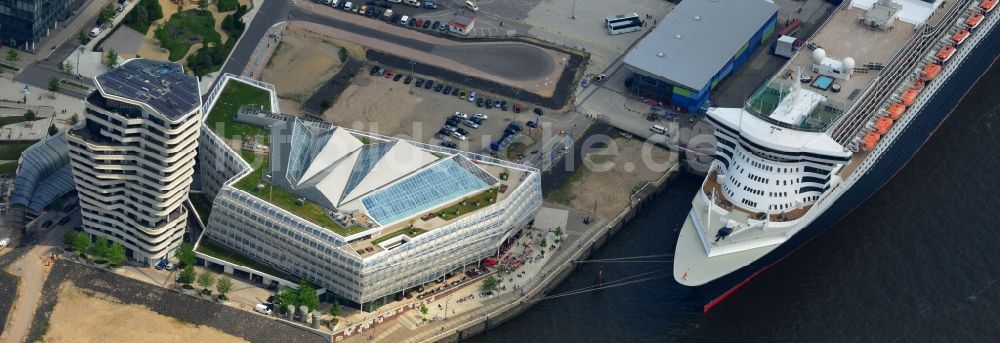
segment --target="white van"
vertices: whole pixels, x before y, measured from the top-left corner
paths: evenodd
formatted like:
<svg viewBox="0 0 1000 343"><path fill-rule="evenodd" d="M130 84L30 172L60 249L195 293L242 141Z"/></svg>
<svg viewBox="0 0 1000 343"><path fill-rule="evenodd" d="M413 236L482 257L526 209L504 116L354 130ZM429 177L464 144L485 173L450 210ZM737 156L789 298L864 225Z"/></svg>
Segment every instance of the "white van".
<svg viewBox="0 0 1000 343"><path fill-rule="evenodd" d="M399 23L401 25L407 25L410 19L411 18L407 15L403 15L400 20Z"/></svg>
<svg viewBox="0 0 1000 343"><path fill-rule="evenodd" d="M416 0L404 0L404 3L415 7L420 7L421 5L420 1Z"/></svg>
<svg viewBox="0 0 1000 343"><path fill-rule="evenodd" d="M393 3L402 3L403 0L387 0L388 2Z"/></svg>
<svg viewBox="0 0 1000 343"><path fill-rule="evenodd" d="M332 7L336 8L340 4L340 0L331 0L333 1L328 1L327 4L328 4Z"/></svg>
<svg viewBox="0 0 1000 343"><path fill-rule="evenodd" d="M94 27L90 32L90 36L92 37L96 37L100 34L101 30L101 28L99 27Z"/></svg>
<svg viewBox="0 0 1000 343"><path fill-rule="evenodd" d="M479 11L479 7L473 1L467 0L464 4L466 8L467 8L475 12Z"/></svg>
<svg viewBox="0 0 1000 343"><path fill-rule="evenodd" d="M652 125L650 128L651 131L655 133L662 134L666 134L666 128L663 127L659 125Z"/></svg>
<svg viewBox="0 0 1000 343"><path fill-rule="evenodd" d="M388 9L384 12L383 17L384 19L388 21L391 20L391 19L393 15L393 11L392 9Z"/></svg>

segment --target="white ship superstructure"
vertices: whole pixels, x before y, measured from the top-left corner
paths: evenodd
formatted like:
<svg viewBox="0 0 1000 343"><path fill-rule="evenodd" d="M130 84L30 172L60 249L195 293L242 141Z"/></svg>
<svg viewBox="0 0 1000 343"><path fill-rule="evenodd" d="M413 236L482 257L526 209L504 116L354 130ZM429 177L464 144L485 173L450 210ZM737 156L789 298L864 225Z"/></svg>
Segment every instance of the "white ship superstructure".
<svg viewBox="0 0 1000 343"><path fill-rule="evenodd" d="M780 72L751 96L743 108L710 108L707 117L716 126L717 154L679 236L674 261L675 280L687 286L701 286L749 265L788 241L817 218L876 163L942 84L961 64L966 55L994 26L999 16L990 13L998 1L857 0L839 7L810 40L809 48L802 48Z"/></svg>

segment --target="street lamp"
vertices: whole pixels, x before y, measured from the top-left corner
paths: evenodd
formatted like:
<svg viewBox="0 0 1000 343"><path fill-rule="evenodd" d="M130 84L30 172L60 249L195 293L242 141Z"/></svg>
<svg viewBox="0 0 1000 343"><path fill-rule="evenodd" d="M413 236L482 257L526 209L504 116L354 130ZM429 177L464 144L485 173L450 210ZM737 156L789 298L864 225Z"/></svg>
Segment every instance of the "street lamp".
<svg viewBox="0 0 1000 343"><path fill-rule="evenodd" d="M574 0L573 3L572 8L571 19L575 20L575 8L576 0Z"/></svg>

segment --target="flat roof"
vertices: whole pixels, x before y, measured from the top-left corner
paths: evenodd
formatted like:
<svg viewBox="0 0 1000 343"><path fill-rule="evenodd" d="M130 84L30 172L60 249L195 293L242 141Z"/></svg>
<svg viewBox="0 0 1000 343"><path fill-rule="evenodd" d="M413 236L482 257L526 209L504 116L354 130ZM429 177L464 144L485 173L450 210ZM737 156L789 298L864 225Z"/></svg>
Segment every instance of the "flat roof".
<svg viewBox="0 0 1000 343"><path fill-rule="evenodd" d="M191 112L201 105L198 80L193 76L185 74L182 66L178 63L158 61L143 59L132 59L125 62L120 66L97 77L96 82L102 93L145 103L157 112L170 119L175 119Z"/></svg>
<svg viewBox="0 0 1000 343"><path fill-rule="evenodd" d="M769 0L699 0L695 1L683 1L677 6L625 56L624 62L636 70L694 90L701 90L763 25L777 12L778 6Z"/></svg>

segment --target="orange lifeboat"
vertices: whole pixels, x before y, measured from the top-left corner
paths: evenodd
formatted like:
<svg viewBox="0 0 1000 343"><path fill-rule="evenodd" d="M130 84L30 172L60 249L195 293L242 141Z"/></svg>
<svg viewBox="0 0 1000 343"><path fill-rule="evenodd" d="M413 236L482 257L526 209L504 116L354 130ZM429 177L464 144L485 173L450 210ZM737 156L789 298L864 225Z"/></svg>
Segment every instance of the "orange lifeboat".
<svg viewBox="0 0 1000 343"><path fill-rule="evenodd" d="M941 65L932 63L925 66L923 70L923 78L928 81L935 79L936 77L942 69Z"/></svg>
<svg viewBox="0 0 1000 343"><path fill-rule="evenodd" d="M881 117L875 121L876 131L878 134L883 135L891 128L893 124L893 120L885 117Z"/></svg>
<svg viewBox="0 0 1000 343"><path fill-rule="evenodd" d="M943 63L947 62L953 55L957 49L953 46L949 45L947 45L938 52L936 56Z"/></svg>
<svg viewBox="0 0 1000 343"><path fill-rule="evenodd" d="M891 120L898 120L903 114L906 110L906 106L900 103L894 103L889 106L887 111Z"/></svg>
<svg viewBox="0 0 1000 343"><path fill-rule="evenodd" d="M988 13L995 8L998 2L998 0L985 0L981 3L980 7L983 11L984 13Z"/></svg>
<svg viewBox="0 0 1000 343"><path fill-rule="evenodd" d="M861 148L866 151L872 150L878 142L880 138L879 134L875 132L868 132L864 137L861 142Z"/></svg>
<svg viewBox="0 0 1000 343"><path fill-rule="evenodd" d="M971 33L967 30L964 30L964 29L957 32L953 35L952 40L956 45L960 45L962 43L967 39L970 34Z"/></svg>
<svg viewBox="0 0 1000 343"><path fill-rule="evenodd" d="M974 13L966 19L965 24L971 29L977 28L984 18L983 14L979 13Z"/></svg>
<svg viewBox="0 0 1000 343"><path fill-rule="evenodd" d="M917 90L913 88L910 88L903 92L902 97L902 103L903 105L908 106L912 105L916 98L918 94Z"/></svg>

